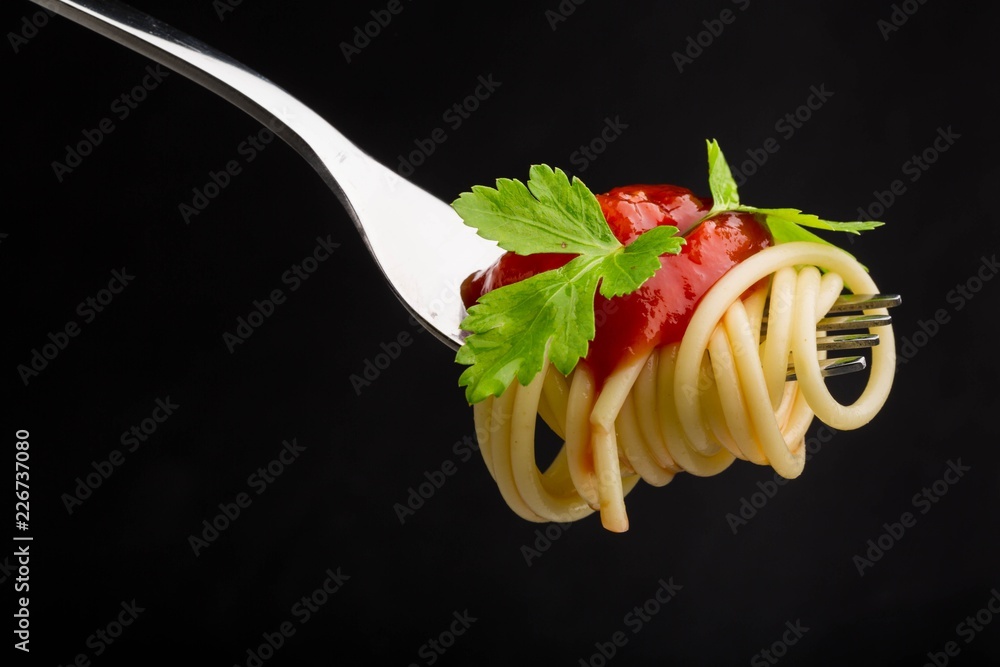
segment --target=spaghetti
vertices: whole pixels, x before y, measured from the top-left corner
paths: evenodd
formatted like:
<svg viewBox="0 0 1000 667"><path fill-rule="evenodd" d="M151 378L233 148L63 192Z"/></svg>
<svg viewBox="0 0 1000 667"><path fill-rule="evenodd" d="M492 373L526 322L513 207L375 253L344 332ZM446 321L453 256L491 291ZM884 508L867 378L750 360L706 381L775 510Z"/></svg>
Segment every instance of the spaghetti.
<svg viewBox="0 0 1000 667"><path fill-rule="evenodd" d="M895 354L891 325L871 329L882 341L873 350L867 386L852 405L841 404L828 392L820 370L816 325L845 288L854 293L878 293L877 287L862 266L846 252L825 244L794 241L763 248L726 271L699 300L679 342L674 341L631 350L601 379L584 360L565 378L549 364L525 387L515 382L501 395L474 405L476 428L484 459L506 502L520 516L531 521L574 521L599 510L604 528L621 533L629 527L623 498L641 480L658 487L669 483L679 471L707 477L723 471L737 458L772 467L786 479L801 475L805 460L804 436L814 416L838 430L855 429L870 421L886 401L894 376ZM565 442L544 473L536 463L535 436L538 415ZM785 381L788 363L794 363L797 381ZM766 336L761 330L766 315Z"/></svg>

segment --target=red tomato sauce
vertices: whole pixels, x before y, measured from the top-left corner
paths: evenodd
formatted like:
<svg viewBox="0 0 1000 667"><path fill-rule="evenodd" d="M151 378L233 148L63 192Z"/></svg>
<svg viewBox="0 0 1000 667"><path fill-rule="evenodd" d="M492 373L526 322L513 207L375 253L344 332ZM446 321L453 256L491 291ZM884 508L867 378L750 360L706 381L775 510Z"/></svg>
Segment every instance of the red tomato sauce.
<svg viewBox="0 0 1000 667"><path fill-rule="evenodd" d="M660 257L661 268L635 292L609 300L597 293L595 300L596 335L585 358L600 385L617 366L634 355L647 353L653 347L680 341L700 299L719 278L735 265L773 243L770 233L751 213L726 213L717 215L691 229L711 208L711 200L699 198L685 188L668 185L632 185L613 189L605 194L596 195L608 224L619 241L627 245L642 233L656 226L669 225L676 226L687 241L678 255L664 255ZM522 256L507 252L493 265L468 277L462 285L463 301L468 309L484 293L564 265L576 255L550 253Z"/></svg>

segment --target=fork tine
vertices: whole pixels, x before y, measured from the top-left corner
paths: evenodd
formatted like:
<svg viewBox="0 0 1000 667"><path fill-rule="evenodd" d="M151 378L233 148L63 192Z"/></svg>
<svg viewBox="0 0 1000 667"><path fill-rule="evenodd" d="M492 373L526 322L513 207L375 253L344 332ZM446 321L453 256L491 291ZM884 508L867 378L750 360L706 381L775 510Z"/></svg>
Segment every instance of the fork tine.
<svg viewBox="0 0 1000 667"><path fill-rule="evenodd" d="M821 331L842 330L885 326L891 323L891 317L888 315L854 315L852 316L837 316L824 318L817 322L816 330Z"/></svg>
<svg viewBox="0 0 1000 667"><path fill-rule="evenodd" d="M818 321L816 327L817 331L840 331L852 329L864 329L889 325L891 322L891 316L887 315L865 315L837 316L824 318ZM764 337L767 333L768 323L765 318L761 323L761 336Z"/></svg>
<svg viewBox="0 0 1000 667"><path fill-rule="evenodd" d="M877 334L865 333L867 334L852 334L817 337L817 349L821 351L840 350L864 348L872 347L879 344L879 338Z"/></svg>
<svg viewBox="0 0 1000 667"><path fill-rule="evenodd" d="M891 308L901 304L901 295L895 294L844 294L839 297L828 310L828 314L857 312L879 308ZM770 304L768 299L765 303L762 324L766 324L768 318L767 314Z"/></svg>
<svg viewBox="0 0 1000 667"><path fill-rule="evenodd" d="M891 324L891 317L887 314L866 315L831 315L836 313L860 313L874 309L895 307L901 304L901 296L897 294L844 294L837 299L828 311L829 316L821 319L817 324L817 332L842 331L852 329L867 329L884 326ZM879 336L868 331L863 333L832 335L822 335L817 337L817 349L821 351L857 349L871 347L879 344ZM829 358L819 361L821 373L824 377L848 374L864 370L867 366L866 359L862 356ZM761 336L767 336L767 302L761 324ZM793 382L796 378L794 365L788 365L786 379Z"/></svg>
<svg viewBox="0 0 1000 667"><path fill-rule="evenodd" d="M864 294L846 294L839 297L829 309L828 313L853 312L878 308L888 308L897 306L901 304L901 296L897 294L880 294L876 295Z"/></svg>
<svg viewBox="0 0 1000 667"><path fill-rule="evenodd" d="M843 357L824 359L819 362L822 377L828 377L847 374L857 372L863 370L867 367L867 362L863 356L856 356L852 357ZM795 381L797 378L793 365L789 365L786 376L786 381Z"/></svg>

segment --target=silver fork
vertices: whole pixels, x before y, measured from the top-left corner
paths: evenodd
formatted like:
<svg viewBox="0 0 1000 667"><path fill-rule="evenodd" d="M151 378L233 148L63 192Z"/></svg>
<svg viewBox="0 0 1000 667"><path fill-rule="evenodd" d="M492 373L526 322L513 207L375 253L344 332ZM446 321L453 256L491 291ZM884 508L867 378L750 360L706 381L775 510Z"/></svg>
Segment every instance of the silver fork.
<svg viewBox="0 0 1000 667"><path fill-rule="evenodd" d="M885 326L891 323L891 316L887 314L870 314L846 315L842 313L864 313L869 310L894 307L901 304L901 296L897 294L849 294L838 297L828 311L828 316L817 321L817 331L825 333L829 331L839 332ZM872 347L879 344L879 336L869 331L865 333L839 333L832 335L824 335L817 337L817 349L821 351L848 350ZM852 356L827 358L820 361L821 374L826 377L847 374L865 369L867 364L864 356ZM788 366L786 380L795 381L796 377L793 364ZM761 335L766 337L767 327L767 319L766 314L761 323Z"/></svg>
<svg viewBox="0 0 1000 667"><path fill-rule="evenodd" d="M271 129L309 162L340 199L394 293L422 325L455 350L461 346L463 337L460 325L465 313L459 290L464 277L491 264L504 252L463 224L453 208L372 159L306 105L253 70L197 40L137 10L113 0L31 0L37 4L74 21L180 73L227 100ZM830 311L857 311L898 305L899 295L879 296L861 295L841 298ZM864 328L888 324L888 316L857 316L846 321L835 317L822 320L817 328ZM864 356L823 360L823 375L836 375L865 369ZM825 336L823 345L836 345L836 349L851 349L877 344L877 334L860 334L852 336ZM878 322L856 318L883 317Z"/></svg>
<svg viewBox="0 0 1000 667"><path fill-rule="evenodd" d="M372 159L306 105L256 72L199 41L131 7L111 0L32 0L37 4L68 18L178 72L229 101L271 129L309 162L341 200L394 293L426 329L456 350L462 344L460 325L464 312L459 289L464 277L493 263L503 251L465 226L453 208Z"/></svg>

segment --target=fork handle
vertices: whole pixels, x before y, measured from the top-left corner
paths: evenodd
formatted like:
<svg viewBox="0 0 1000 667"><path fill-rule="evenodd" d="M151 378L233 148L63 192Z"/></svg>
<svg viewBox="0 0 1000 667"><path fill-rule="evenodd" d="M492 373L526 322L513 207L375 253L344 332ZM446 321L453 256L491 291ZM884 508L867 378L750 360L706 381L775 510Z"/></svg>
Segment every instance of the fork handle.
<svg viewBox="0 0 1000 667"><path fill-rule="evenodd" d="M251 69L196 39L130 6L111 0L31 0L37 4L109 38L183 75L230 102L272 130L312 165L350 211L350 191L364 181L346 169L334 174L312 146L321 136L325 146L323 152L330 150L350 161L353 167L374 161L317 114L281 88Z"/></svg>
<svg viewBox="0 0 1000 667"><path fill-rule="evenodd" d="M37 4L78 23L164 65L212 91L266 125L307 160L339 198L394 293L424 327L455 350L462 344L461 320L464 313L459 291L461 279L494 261L503 252L495 244L479 239L471 228L464 226L454 209L365 154L309 107L253 70L193 38L137 10L113 0L31 0Z"/></svg>

